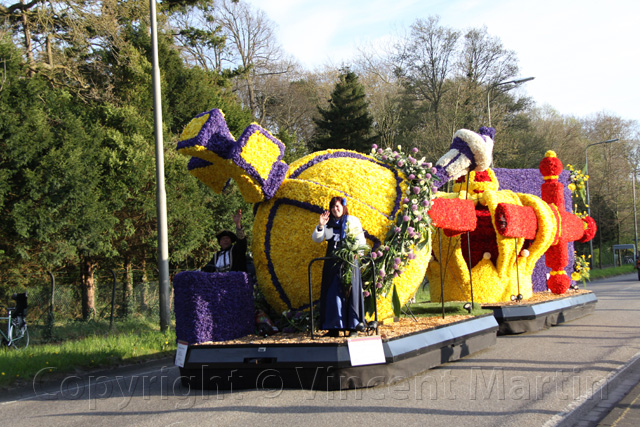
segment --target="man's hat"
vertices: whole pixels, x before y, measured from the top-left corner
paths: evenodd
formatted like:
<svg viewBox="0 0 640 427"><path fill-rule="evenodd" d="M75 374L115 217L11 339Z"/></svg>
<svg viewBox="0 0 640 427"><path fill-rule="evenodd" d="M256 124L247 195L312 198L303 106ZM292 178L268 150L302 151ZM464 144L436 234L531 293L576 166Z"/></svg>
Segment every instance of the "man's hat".
<svg viewBox="0 0 640 427"><path fill-rule="evenodd" d="M237 237L235 233L234 233L229 230L223 230L216 234L216 237L218 241L219 242L222 237L226 236L230 238L232 243L234 243L237 241Z"/></svg>

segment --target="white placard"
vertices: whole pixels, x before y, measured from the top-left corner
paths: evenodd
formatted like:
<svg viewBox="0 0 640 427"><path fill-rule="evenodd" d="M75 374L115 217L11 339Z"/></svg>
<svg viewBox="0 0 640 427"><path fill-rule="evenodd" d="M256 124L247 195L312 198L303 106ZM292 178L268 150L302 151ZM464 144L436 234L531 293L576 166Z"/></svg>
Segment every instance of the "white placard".
<svg viewBox="0 0 640 427"><path fill-rule="evenodd" d="M370 337L363 337L348 339L348 348L352 367L353 366L357 366L386 363L382 341L380 336L372 336Z"/></svg>
<svg viewBox="0 0 640 427"><path fill-rule="evenodd" d="M187 342L182 341L178 341L175 360L175 365L180 367L184 367L184 363L185 363L188 346Z"/></svg>

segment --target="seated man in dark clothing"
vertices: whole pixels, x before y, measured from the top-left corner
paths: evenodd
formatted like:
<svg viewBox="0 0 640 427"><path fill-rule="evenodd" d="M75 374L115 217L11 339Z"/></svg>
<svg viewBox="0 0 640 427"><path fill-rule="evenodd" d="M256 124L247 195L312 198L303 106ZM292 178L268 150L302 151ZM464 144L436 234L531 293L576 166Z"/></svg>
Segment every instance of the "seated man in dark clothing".
<svg viewBox="0 0 640 427"><path fill-rule="evenodd" d="M240 209L233 217L233 220L236 226L236 233L226 230L219 232L216 236L221 249L215 253L212 259L206 266L202 268L202 271L209 272L247 271L247 255L246 257L247 245L246 236L241 223L242 214Z"/></svg>

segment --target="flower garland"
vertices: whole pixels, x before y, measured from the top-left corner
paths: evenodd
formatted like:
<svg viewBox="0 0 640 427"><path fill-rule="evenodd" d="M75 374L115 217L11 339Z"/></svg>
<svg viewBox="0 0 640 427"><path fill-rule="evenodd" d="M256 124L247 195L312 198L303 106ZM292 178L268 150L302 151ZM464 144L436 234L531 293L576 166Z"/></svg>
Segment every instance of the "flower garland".
<svg viewBox="0 0 640 427"><path fill-rule="evenodd" d="M397 292L395 288L391 289L394 279L401 275L406 269L409 262L417 258L416 253L431 243L429 238L432 227L432 221L428 213L437 190L434 175L437 171L432 164L426 162L424 157L418 160L414 156L418 153L418 148L413 148L410 155L402 152L402 147L398 145L398 151L387 148L383 149L373 144L371 155L380 161L400 170L406 177L409 183L402 201L402 211L397 217L395 226L390 229L385 238L385 245L377 248L371 252L370 257L374 262L363 262L363 288L367 294L371 292L374 285L385 297L390 291Z"/></svg>
<svg viewBox="0 0 640 427"><path fill-rule="evenodd" d="M340 243L340 247L332 253L337 258L342 262L341 274L342 272L342 282L345 288L345 292L348 294L352 286L352 282L353 268L359 268L356 259L370 250L369 246L360 244L357 239L355 231L350 223L347 222L346 234L344 239ZM368 296L366 293L364 297Z"/></svg>
<svg viewBox="0 0 640 427"><path fill-rule="evenodd" d="M574 272L571 275L571 279L575 281L582 281L584 287L586 285L586 281L590 281L590 265L585 255L578 256L576 251L575 254Z"/></svg>
<svg viewBox="0 0 640 427"><path fill-rule="evenodd" d="M574 169L573 165L567 164L570 174L570 182L568 185L568 187L571 192L571 194L577 196L584 206L588 207L586 196L586 183L590 177L584 174L580 169ZM574 213L582 217L587 215L583 212L578 212L578 206L576 203L574 206Z"/></svg>

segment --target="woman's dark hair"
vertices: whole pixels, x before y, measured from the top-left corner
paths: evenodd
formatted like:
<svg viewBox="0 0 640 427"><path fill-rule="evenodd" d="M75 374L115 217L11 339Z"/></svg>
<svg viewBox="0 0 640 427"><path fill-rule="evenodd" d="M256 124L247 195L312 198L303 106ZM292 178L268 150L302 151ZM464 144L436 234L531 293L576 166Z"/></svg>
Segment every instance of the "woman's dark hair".
<svg viewBox="0 0 640 427"><path fill-rule="evenodd" d="M342 204L343 208L343 216L348 215L348 210L347 206L346 199L342 197L333 197L330 201L329 206L329 210L331 213L331 208L337 203L338 203Z"/></svg>

